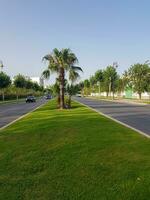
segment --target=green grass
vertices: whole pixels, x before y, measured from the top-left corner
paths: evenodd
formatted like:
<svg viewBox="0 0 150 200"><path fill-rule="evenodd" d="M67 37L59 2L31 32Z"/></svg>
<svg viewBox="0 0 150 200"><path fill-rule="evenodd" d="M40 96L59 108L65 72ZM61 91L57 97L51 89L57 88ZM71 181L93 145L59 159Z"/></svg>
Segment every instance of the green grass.
<svg viewBox="0 0 150 200"><path fill-rule="evenodd" d="M73 109L61 111L55 109L56 105L55 100L49 102L41 108L33 112L26 117L0 132L0 199L5 200L148 200L150 196L150 140L129 129L122 126L77 103L73 103Z"/></svg>

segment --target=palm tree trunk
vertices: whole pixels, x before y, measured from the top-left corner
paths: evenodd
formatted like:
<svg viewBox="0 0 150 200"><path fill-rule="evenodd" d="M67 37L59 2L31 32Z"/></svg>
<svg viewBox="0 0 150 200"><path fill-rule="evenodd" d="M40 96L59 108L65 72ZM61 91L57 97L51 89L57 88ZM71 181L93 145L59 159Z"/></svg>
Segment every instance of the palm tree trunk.
<svg viewBox="0 0 150 200"><path fill-rule="evenodd" d="M60 108L60 91L57 98L57 107Z"/></svg>
<svg viewBox="0 0 150 200"><path fill-rule="evenodd" d="M108 99L109 92L107 90L106 95Z"/></svg>
<svg viewBox="0 0 150 200"><path fill-rule="evenodd" d="M71 107L71 95L69 95L68 103L69 107L70 109Z"/></svg>
<svg viewBox="0 0 150 200"><path fill-rule="evenodd" d="M65 106L64 101L64 68L61 67L60 70L60 109L64 109Z"/></svg>
<svg viewBox="0 0 150 200"><path fill-rule="evenodd" d="M114 99L114 90L113 92L113 101Z"/></svg>
<svg viewBox="0 0 150 200"><path fill-rule="evenodd" d="M141 93L139 93L139 98L141 101Z"/></svg>

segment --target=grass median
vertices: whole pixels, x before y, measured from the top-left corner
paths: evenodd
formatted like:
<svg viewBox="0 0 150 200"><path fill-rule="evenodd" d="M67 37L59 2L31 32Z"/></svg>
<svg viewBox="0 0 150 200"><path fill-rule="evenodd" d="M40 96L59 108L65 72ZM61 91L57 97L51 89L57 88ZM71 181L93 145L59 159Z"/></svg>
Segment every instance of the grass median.
<svg viewBox="0 0 150 200"><path fill-rule="evenodd" d="M149 200L150 192L150 140L129 129L118 124L79 104L74 102L72 110L56 110L56 103L53 99L45 105L9 127L0 132L0 199L5 199L14 200L21 199L28 200L32 199L45 200L125 200Z"/></svg>

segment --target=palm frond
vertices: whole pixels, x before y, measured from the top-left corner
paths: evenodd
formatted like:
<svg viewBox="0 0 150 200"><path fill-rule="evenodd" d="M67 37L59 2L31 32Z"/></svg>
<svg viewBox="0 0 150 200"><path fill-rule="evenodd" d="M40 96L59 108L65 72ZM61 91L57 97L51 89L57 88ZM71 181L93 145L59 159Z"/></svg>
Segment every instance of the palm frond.
<svg viewBox="0 0 150 200"><path fill-rule="evenodd" d="M50 54L45 55L42 59L42 61L47 60L45 61L49 61L53 59L53 56Z"/></svg>
<svg viewBox="0 0 150 200"><path fill-rule="evenodd" d="M76 71L80 71L83 72L82 68L77 66L71 66L72 70Z"/></svg>
<svg viewBox="0 0 150 200"><path fill-rule="evenodd" d="M80 76L78 72L71 70L69 72L69 81L70 79L72 83L73 82L77 81L78 78L80 78Z"/></svg>
<svg viewBox="0 0 150 200"><path fill-rule="evenodd" d="M48 79L50 76L50 70L48 69L43 71L42 76L43 78Z"/></svg>

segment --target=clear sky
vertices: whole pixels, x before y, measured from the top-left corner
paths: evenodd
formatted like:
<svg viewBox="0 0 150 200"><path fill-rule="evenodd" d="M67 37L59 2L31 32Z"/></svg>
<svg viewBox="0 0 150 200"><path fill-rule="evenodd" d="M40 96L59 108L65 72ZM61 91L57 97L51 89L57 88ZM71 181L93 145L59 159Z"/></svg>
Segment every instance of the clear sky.
<svg viewBox="0 0 150 200"><path fill-rule="evenodd" d="M118 70L120 74L132 64L150 59L150 0L0 0L0 60L3 60L5 66L5 71L12 76L20 73L31 76L39 76L46 66L41 61L42 57L46 54L52 51L53 48L71 48L78 58L80 66L83 67L84 73L81 78L87 78L98 69L103 68L117 60L119 66Z"/></svg>

